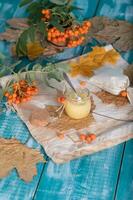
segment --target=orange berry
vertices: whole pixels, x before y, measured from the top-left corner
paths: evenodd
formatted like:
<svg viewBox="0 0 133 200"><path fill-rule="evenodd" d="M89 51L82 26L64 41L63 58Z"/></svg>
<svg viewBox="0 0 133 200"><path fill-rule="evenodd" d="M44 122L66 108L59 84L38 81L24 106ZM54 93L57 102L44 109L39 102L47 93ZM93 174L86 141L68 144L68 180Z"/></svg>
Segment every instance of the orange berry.
<svg viewBox="0 0 133 200"><path fill-rule="evenodd" d="M50 19L51 16L50 15L46 15L46 19Z"/></svg>
<svg viewBox="0 0 133 200"><path fill-rule="evenodd" d="M13 93L12 97L15 98L17 97L17 94L15 93Z"/></svg>
<svg viewBox="0 0 133 200"><path fill-rule="evenodd" d="M21 99L21 103L22 101L23 103L27 101L27 99L28 98L24 97Z"/></svg>
<svg viewBox="0 0 133 200"><path fill-rule="evenodd" d="M13 85L13 89L16 90L20 87L19 84L20 83L14 83Z"/></svg>
<svg viewBox="0 0 133 200"><path fill-rule="evenodd" d="M60 42L62 42L62 38L60 37L58 37L57 41Z"/></svg>
<svg viewBox="0 0 133 200"><path fill-rule="evenodd" d="M127 91L123 91L119 94L123 97L127 97Z"/></svg>
<svg viewBox="0 0 133 200"><path fill-rule="evenodd" d="M27 97L26 98L27 101L31 100L31 97L29 96Z"/></svg>
<svg viewBox="0 0 133 200"><path fill-rule="evenodd" d="M65 97L61 96L63 97L58 97L57 101L60 103L64 103L65 101Z"/></svg>
<svg viewBox="0 0 133 200"><path fill-rule="evenodd" d="M69 30L68 33L69 36L73 36L74 34L72 30Z"/></svg>
<svg viewBox="0 0 133 200"><path fill-rule="evenodd" d="M82 28L81 34L84 34L84 30Z"/></svg>
<svg viewBox="0 0 133 200"><path fill-rule="evenodd" d="M37 94L38 92L38 88L35 88L32 90L33 94Z"/></svg>
<svg viewBox="0 0 133 200"><path fill-rule="evenodd" d="M64 36L65 40L67 37L67 35L65 33Z"/></svg>
<svg viewBox="0 0 133 200"><path fill-rule="evenodd" d="M57 30L53 33L57 36L61 35L59 34L61 33Z"/></svg>
<svg viewBox="0 0 133 200"><path fill-rule="evenodd" d="M68 38L69 36L69 34L67 33L65 33L65 37Z"/></svg>
<svg viewBox="0 0 133 200"><path fill-rule="evenodd" d="M58 43L58 42L57 38L55 38L51 40L53 41L51 42L57 43Z"/></svg>
<svg viewBox="0 0 133 200"><path fill-rule="evenodd" d="M4 96L9 97L10 93L9 95L9 92L5 92Z"/></svg>
<svg viewBox="0 0 133 200"><path fill-rule="evenodd" d="M89 134L86 138L86 142L89 143L91 143L92 140Z"/></svg>
<svg viewBox="0 0 133 200"><path fill-rule="evenodd" d="M73 45L76 45L77 44L76 41L73 41Z"/></svg>
<svg viewBox="0 0 133 200"><path fill-rule="evenodd" d="M86 139L86 134L80 134L79 138L80 138L81 141L85 141Z"/></svg>
<svg viewBox="0 0 133 200"><path fill-rule="evenodd" d="M83 29L80 27L79 30L80 34L81 33Z"/></svg>
<svg viewBox="0 0 133 200"><path fill-rule="evenodd" d="M32 89L32 87L28 86L27 89L27 91L31 91Z"/></svg>
<svg viewBox="0 0 133 200"><path fill-rule="evenodd" d="M60 38L61 42L65 42L65 38L63 36L61 37Z"/></svg>
<svg viewBox="0 0 133 200"><path fill-rule="evenodd" d="M26 94L31 95L31 91L26 91Z"/></svg>
<svg viewBox="0 0 133 200"><path fill-rule="evenodd" d="M87 27L91 27L91 22L89 21L85 21L84 23Z"/></svg>
<svg viewBox="0 0 133 200"><path fill-rule="evenodd" d="M9 94L8 99L12 99L13 97L14 96L10 95Z"/></svg>
<svg viewBox="0 0 133 200"><path fill-rule="evenodd" d="M90 137L92 141L96 139L96 135L94 134L89 134Z"/></svg>
<svg viewBox="0 0 133 200"><path fill-rule="evenodd" d="M17 100L16 99L15 104L20 104L20 100Z"/></svg>
<svg viewBox="0 0 133 200"><path fill-rule="evenodd" d="M62 32L59 33L61 34L59 35L64 36L64 33Z"/></svg>
<svg viewBox="0 0 133 200"><path fill-rule="evenodd" d="M85 86L87 85L87 82L85 81L80 81L80 85L84 87Z"/></svg>
<svg viewBox="0 0 133 200"><path fill-rule="evenodd" d="M20 80L19 83L21 85L25 85L26 83L26 81L24 80Z"/></svg>
<svg viewBox="0 0 133 200"><path fill-rule="evenodd" d="M44 9L40 12L43 14L48 15L50 14L50 10L48 9Z"/></svg>
<svg viewBox="0 0 133 200"><path fill-rule="evenodd" d="M45 14L45 9L44 9L40 12L43 14Z"/></svg>
<svg viewBox="0 0 133 200"><path fill-rule="evenodd" d="M78 30L77 32L76 30L74 33L74 37L75 35L77 37L79 34Z"/></svg>
<svg viewBox="0 0 133 200"><path fill-rule="evenodd" d="M56 135L61 139L64 139L64 134L62 133Z"/></svg>

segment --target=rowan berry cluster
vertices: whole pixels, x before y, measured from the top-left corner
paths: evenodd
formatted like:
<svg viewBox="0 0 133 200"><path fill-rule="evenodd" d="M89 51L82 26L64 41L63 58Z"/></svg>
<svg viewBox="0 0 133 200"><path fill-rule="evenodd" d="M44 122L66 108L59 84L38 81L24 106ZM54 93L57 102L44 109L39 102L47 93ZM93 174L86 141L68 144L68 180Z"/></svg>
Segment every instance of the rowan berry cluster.
<svg viewBox="0 0 133 200"><path fill-rule="evenodd" d="M79 45L80 45L84 42L85 38L85 36L88 32L91 25L89 21L85 21L82 25L78 26L76 26L73 28L65 28L67 29L63 32L59 30L55 27L51 28L48 29L48 38L47 36L48 41L49 41L58 45L63 44L69 48L76 47Z"/></svg>
<svg viewBox="0 0 133 200"><path fill-rule="evenodd" d="M83 133L82 134L81 133L79 137L81 141L88 143L90 143L96 139L96 135L92 133L93 134L89 134L87 135Z"/></svg>
<svg viewBox="0 0 133 200"><path fill-rule="evenodd" d="M42 16L43 14L42 19L42 20L47 21L50 19L51 15L51 11L48 9L43 9L42 12Z"/></svg>
<svg viewBox="0 0 133 200"><path fill-rule="evenodd" d="M6 91L4 95L7 99L7 102L10 104L19 104L23 102L27 102L27 101L31 100L32 96L38 93L38 89L33 81L32 85L31 83L30 85L26 80L21 80L18 82L16 82L11 85L10 91Z"/></svg>

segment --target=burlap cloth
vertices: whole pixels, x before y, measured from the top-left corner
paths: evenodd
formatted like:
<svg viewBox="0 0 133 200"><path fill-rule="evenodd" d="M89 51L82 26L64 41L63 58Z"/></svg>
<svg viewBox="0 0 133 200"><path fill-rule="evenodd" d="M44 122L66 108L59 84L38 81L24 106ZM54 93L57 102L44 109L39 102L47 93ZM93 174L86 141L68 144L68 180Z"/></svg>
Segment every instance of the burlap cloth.
<svg viewBox="0 0 133 200"><path fill-rule="evenodd" d="M99 115L92 113L92 117L87 126L81 126L81 130L79 126L77 131L76 126L72 125L70 129L65 131L65 135L63 139L60 139L57 134L57 130L53 129L50 127L40 127L34 126L30 123L29 119L32 112L36 109L44 109L46 105L59 106L56 100L57 96L57 90L49 87L40 81L39 84L39 91L40 91L38 95L33 97L33 99L29 102L15 107L19 117L23 120L29 130L31 134L36 140L38 142L42 145L47 155L56 163L63 163L81 156L91 154L113 146L119 144L132 138L133 138L133 123L131 122L120 121L102 116L100 115L104 115L119 119L125 119L123 120L133 119L133 106L127 102L119 106L112 102L105 102L99 97L95 93L99 90L96 88L91 85L87 85L91 92L91 95L93 98L95 106L94 112L101 114ZM87 133L91 132L96 134L97 136L96 140L89 144L79 141L79 135L81 132ZM5 82L10 78L8 77L1 79L1 84ZM39 81L41 74L39 71L36 76ZM77 78L72 82L77 84ZM121 65L123 61L121 59L120 64ZM65 120L64 127L67 122ZM56 87L56 84L53 86ZM82 123L82 121L79 122Z"/></svg>

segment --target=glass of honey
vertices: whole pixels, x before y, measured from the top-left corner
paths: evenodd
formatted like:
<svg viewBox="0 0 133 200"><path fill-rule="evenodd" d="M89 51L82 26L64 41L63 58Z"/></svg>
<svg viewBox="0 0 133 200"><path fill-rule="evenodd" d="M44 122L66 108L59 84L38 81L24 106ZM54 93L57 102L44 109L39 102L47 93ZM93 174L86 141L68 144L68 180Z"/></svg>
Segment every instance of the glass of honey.
<svg viewBox="0 0 133 200"><path fill-rule="evenodd" d="M67 91L65 93L65 99L66 97L65 104L65 111L68 116L73 119L81 119L87 117L89 115L91 108L91 102L89 90L86 88L84 89L77 89L77 93L76 93L71 89L67 89Z"/></svg>

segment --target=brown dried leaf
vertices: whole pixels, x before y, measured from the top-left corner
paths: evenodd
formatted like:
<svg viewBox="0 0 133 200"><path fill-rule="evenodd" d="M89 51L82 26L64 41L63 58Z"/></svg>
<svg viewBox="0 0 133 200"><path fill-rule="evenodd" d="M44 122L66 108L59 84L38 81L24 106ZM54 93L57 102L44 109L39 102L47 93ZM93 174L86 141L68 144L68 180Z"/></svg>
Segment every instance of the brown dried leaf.
<svg viewBox="0 0 133 200"><path fill-rule="evenodd" d="M110 44L116 41L118 37L117 32L118 34L118 28L114 27L109 25L110 26L107 26L102 30L96 33L95 36L96 39L99 39L109 44Z"/></svg>
<svg viewBox="0 0 133 200"><path fill-rule="evenodd" d="M14 28L15 29L27 29L29 27L28 23L28 19L26 18L14 18L7 20L7 24L11 26L10 27Z"/></svg>
<svg viewBox="0 0 133 200"><path fill-rule="evenodd" d="M94 118L93 118L92 114L89 114L89 116L83 119L76 119L78 120L72 119L65 114L65 112L63 112L60 118L58 118L54 121L53 122L48 124L47 128L49 128L53 130L53 129L58 133L64 132L74 128L74 129L79 130L87 127L94 122ZM54 106L47 106L47 110L49 111L51 117L52 116L56 117L58 116L55 116L56 111L58 107ZM93 101L92 100L93 105L92 107L94 110L95 106Z"/></svg>
<svg viewBox="0 0 133 200"><path fill-rule="evenodd" d="M133 32L128 32L130 33L126 33L120 36L120 40L119 38L115 43L114 41L113 47L116 49L124 51L128 51L133 49Z"/></svg>
<svg viewBox="0 0 133 200"><path fill-rule="evenodd" d="M108 104L114 104L118 107L124 106L125 105L129 103L128 99L126 98L128 97L123 97L118 95L118 96L111 94L105 91L100 91L96 93L96 97L97 96L101 99L103 103Z"/></svg>
<svg viewBox="0 0 133 200"><path fill-rule="evenodd" d="M120 20L116 20L110 19L106 17L96 16L90 20L92 24L92 26L89 32L89 37L92 36L90 37L96 38L99 42L101 41L106 43L107 44L112 44L114 47L115 48L121 51L125 51L132 50L133 48L133 24L131 24L125 21Z"/></svg>
<svg viewBox="0 0 133 200"><path fill-rule="evenodd" d="M5 40L11 42L12 42L16 41L23 31L23 30L8 29L4 32L2 33L0 33L0 40Z"/></svg>
<svg viewBox="0 0 133 200"><path fill-rule="evenodd" d="M130 81L130 84L133 85L133 64L129 65L128 66L124 71L124 74L128 76Z"/></svg>
<svg viewBox="0 0 133 200"><path fill-rule="evenodd" d="M36 168L36 164L39 162L45 162L44 158L43 157L38 150L34 149L32 149L20 143L18 140L14 139L8 139L0 138L0 178L2 178L8 175L8 174L12 169L16 168L17 171L21 179L22 179L27 182L31 181L34 175L35 176L37 173Z"/></svg>

